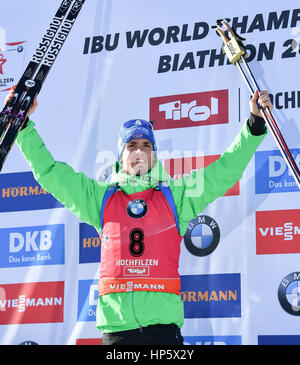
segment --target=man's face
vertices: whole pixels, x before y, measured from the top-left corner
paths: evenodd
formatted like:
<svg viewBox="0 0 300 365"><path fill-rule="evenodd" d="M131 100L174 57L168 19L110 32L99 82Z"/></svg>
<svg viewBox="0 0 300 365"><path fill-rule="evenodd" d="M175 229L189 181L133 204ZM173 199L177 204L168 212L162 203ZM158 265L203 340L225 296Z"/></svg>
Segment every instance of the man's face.
<svg viewBox="0 0 300 365"><path fill-rule="evenodd" d="M142 175L148 173L152 166L154 161L154 153L152 144L149 140L142 138L144 139L133 139L126 144L122 154L120 162L122 163L124 171L129 174L136 175Z"/></svg>

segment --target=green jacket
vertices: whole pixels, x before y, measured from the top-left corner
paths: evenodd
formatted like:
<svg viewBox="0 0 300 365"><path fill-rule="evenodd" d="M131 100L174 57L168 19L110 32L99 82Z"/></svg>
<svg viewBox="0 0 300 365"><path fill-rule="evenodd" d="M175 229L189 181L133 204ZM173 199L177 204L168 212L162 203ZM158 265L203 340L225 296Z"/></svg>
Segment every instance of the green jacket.
<svg viewBox="0 0 300 365"><path fill-rule="evenodd" d="M175 180L171 180L163 168L159 160L147 175L134 177L122 173L120 164L116 162L113 173L111 183L119 183L120 187L128 194L148 189L156 186L157 181L168 181L173 195L179 218L180 235L184 236L188 223L205 209L208 204L221 196L239 180L257 148L267 133L260 136L253 136L250 131L246 122L231 145L219 159L205 168L195 171L191 175ZM64 163L55 161L45 146L31 120L26 128L19 133L17 140L19 146L30 166L38 183L76 216L100 232L100 210L104 194L109 185L105 182L100 182L88 177L82 173L75 172L72 167ZM153 324L163 324L174 323L182 327L184 319L183 304L179 295L167 293L153 292L136 292L107 294L99 297L97 309L96 326L104 333L133 329Z"/></svg>

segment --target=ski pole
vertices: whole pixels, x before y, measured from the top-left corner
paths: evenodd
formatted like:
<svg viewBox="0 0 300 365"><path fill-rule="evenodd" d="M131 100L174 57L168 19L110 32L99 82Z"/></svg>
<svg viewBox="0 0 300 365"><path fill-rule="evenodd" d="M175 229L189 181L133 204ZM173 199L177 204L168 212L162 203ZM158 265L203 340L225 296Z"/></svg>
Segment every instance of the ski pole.
<svg viewBox="0 0 300 365"><path fill-rule="evenodd" d="M243 42L245 39L241 37L231 28L226 20L217 20L217 26L212 26L221 37L223 41L223 46L222 48L231 63L237 66L252 96L254 95L256 89L260 92L259 86L246 60L247 54ZM300 171L287 145L273 116L269 107L263 108L257 103L263 118L268 126L274 139L277 144L282 155L300 189ZM225 33L221 27L223 25L226 29ZM249 78L245 75L248 74ZM244 70L242 67L243 64Z"/></svg>

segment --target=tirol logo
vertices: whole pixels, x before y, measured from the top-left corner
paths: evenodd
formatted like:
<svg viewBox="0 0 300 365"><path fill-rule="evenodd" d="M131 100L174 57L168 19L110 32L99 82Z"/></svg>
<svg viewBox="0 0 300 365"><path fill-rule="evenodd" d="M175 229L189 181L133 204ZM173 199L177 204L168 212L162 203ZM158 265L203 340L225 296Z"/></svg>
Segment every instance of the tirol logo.
<svg viewBox="0 0 300 365"><path fill-rule="evenodd" d="M5 91L9 90L12 86L16 84L21 74L23 65L25 51L24 53L26 42L22 41L18 42L5 43L5 48L0 46L0 91Z"/></svg>
<svg viewBox="0 0 300 365"><path fill-rule="evenodd" d="M239 273L232 273L228 274L195 275L185 275L181 276L181 298L184 304L184 308L185 318L208 318L237 317L241 317L241 298L240 275Z"/></svg>
<svg viewBox="0 0 300 365"><path fill-rule="evenodd" d="M21 211L41 209L47 209L63 207L63 205L57 201L54 197L43 189L35 180L32 172L23 172L19 173L10 173L1 175L0 186L0 212L6 212Z"/></svg>
<svg viewBox="0 0 300 365"><path fill-rule="evenodd" d="M255 188L256 194L276 193L289 192L299 192L299 188L286 163L279 150L273 150L271 151L261 151L255 153ZM292 154L297 165L300 169L300 149L291 149L291 154Z"/></svg>
<svg viewBox="0 0 300 365"><path fill-rule="evenodd" d="M127 206L127 212L130 217L135 218L140 218L146 215L148 209L145 201L141 199L137 199L133 201L129 201L129 202Z"/></svg>
<svg viewBox="0 0 300 365"><path fill-rule="evenodd" d="M79 263L99 263L101 255L101 243L99 235L94 227L89 225L85 223L80 223L79 228L79 233L80 237L79 242Z"/></svg>
<svg viewBox="0 0 300 365"><path fill-rule="evenodd" d="M299 208L294 210L264 211L256 211L256 254L275 254L296 253L300 253L299 241L300 239L300 212Z"/></svg>
<svg viewBox="0 0 300 365"><path fill-rule="evenodd" d="M10 284L0 285L0 325L20 324L39 323L63 323L64 295L64 282L39 282L37 283L30 283Z"/></svg>
<svg viewBox="0 0 300 365"><path fill-rule="evenodd" d="M99 297L98 282L97 280L80 280L78 286L78 308L77 321L96 321L96 313L98 298Z"/></svg>
<svg viewBox="0 0 300 365"><path fill-rule="evenodd" d="M220 155L211 155L207 156L203 156L183 157L167 159L164 160L164 167L166 171L172 179L179 179L183 177L187 176L202 168L204 168L208 166L220 158ZM236 184L225 193L224 196L231 196L240 194L240 184L237 180Z"/></svg>
<svg viewBox="0 0 300 365"><path fill-rule="evenodd" d="M186 232L184 236L184 242L189 252L196 256L206 256L212 253L217 247L219 243L220 239L220 230L218 225L215 220L208 216L204 215L200 215L193 219L189 223Z"/></svg>
<svg viewBox="0 0 300 365"><path fill-rule="evenodd" d="M181 128L207 125L228 123L228 90L217 90L215 91L185 94L150 98L150 120L156 121L153 125L154 129L162 129Z"/></svg>
<svg viewBox="0 0 300 365"><path fill-rule="evenodd" d="M284 277L279 286L278 293L278 298L281 305L284 310L288 313L296 316L300 316L300 272L294 272Z"/></svg>
<svg viewBox="0 0 300 365"><path fill-rule="evenodd" d="M0 229L0 239L1 243L0 248L0 268L29 266L44 265L49 265L64 264L65 258L64 225L60 224L56 225L8 228Z"/></svg>

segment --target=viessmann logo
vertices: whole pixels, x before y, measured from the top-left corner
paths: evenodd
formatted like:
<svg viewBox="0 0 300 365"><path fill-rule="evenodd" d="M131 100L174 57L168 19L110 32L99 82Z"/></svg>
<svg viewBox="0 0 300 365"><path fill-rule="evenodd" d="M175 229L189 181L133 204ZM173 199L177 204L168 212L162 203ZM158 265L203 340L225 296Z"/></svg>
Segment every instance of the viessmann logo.
<svg viewBox="0 0 300 365"><path fill-rule="evenodd" d="M164 129L181 128L207 125L228 123L228 90L218 90L214 91L176 95L150 98L150 120L155 121L154 125L154 129Z"/></svg>
<svg viewBox="0 0 300 365"><path fill-rule="evenodd" d="M295 210L265 211L260 211L256 212L256 247L257 254L272 254L295 253L300 253L299 241L300 237L300 209L293 209Z"/></svg>
<svg viewBox="0 0 300 365"><path fill-rule="evenodd" d="M37 323L56 323L63 322L64 294L64 282L40 282L38 283L25 283L0 285L0 325Z"/></svg>

